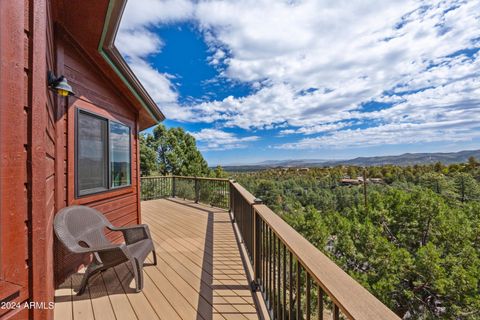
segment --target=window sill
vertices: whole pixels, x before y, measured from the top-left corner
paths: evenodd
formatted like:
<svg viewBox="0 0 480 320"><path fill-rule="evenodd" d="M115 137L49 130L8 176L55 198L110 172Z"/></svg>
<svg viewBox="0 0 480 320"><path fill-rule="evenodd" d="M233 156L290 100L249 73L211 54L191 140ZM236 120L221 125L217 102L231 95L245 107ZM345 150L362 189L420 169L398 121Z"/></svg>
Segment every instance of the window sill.
<svg viewBox="0 0 480 320"><path fill-rule="evenodd" d="M131 193L135 193L136 189L134 185L129 185L131 186L119 187L103 191L98 192L93 194L78 196L73 200L72 204L79 205L86 204L107 199L112 198L126 194Z"/></svg>

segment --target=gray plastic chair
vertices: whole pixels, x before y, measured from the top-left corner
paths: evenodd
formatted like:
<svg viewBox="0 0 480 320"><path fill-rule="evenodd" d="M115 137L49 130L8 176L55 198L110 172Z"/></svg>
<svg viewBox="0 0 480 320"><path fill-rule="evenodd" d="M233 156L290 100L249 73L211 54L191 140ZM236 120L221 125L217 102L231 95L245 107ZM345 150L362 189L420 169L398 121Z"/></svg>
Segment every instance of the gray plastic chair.
<svg viewBox="0 0 480 320"><path fill-rule="evenodd" d="M80 254L93 253L93 259L86 269L77 295L83 294L88 283L89 278L94 275L109 268L120 264L127 261L131 262L135 279L137 293L143 289L143 268L144 262L149 253L153 253L153 265L157 264L155 250L148 226L144 224L124 227L115 227L106 219L102 213L92 208L85 206L70 206L59 211L55 217L54 224L54 229L57 237L71 252ZM105 228L114 231L122 231L126 243L118 244L113 244L105 237Z"/></svg>

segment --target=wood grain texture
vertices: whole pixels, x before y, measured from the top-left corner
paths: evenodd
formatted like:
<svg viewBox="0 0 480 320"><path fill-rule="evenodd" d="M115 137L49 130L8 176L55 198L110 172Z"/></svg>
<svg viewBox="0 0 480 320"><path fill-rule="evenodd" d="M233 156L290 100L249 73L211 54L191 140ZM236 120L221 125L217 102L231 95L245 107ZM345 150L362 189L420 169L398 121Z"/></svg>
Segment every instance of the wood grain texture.
<svg viewBox="0 0 480 320"><path fill-rule="evenodd" d="M30 14L29 1L0 1L0 159L1 163L0 170L0 300L15 302L22 302L29 298L31 294L29 288L30 256L28 238L30 220L28 201L29 185L28 174L29 170L28 161L28 153L31 148L28 125L31 118L31 101L29 93L29 88L31 73L31 61ZM10 310L2 309L0 313L0 317L15 319L20 319L28 317L28 310Z"/></svg>
<svg viewBox="0 0 480 320"><path fill-rule="evenodd" d="M53 300L54 293L53 256L53 232L54 202L54 176L47 171L47 158L54 159L55 155L54 141L55 131L53 123L52 106L48 105L47 92L47 67L46 63L47 41L47 0L30 1L30 58L31 67L30 71L29 92L32 114L29 126L31 146L29 156L31 185L29 198L31 205L31 257L32 301L48 303ZM30 309L32 316L36 319L51 319L53 315L53 309Z"/></svg>

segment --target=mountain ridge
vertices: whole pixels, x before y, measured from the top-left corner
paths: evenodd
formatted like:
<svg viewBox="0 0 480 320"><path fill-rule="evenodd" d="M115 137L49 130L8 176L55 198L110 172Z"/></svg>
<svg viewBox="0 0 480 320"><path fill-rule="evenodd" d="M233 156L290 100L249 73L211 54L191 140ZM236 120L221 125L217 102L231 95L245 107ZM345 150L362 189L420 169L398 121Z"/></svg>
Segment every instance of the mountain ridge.
<svg viewBox="0 0 480 320"><path fill-rule="evenodd" d="M253 171L279 167L283 168L314 167L328 167L340 165L368 166L395 165L403 166L419 164L430 164L438 162L442 162L443 164L464 163L468 161L468 158L472 156L480 160L480 149L478 150L465 150L457 152L414 153L406 153L399 155L376 156L370 157L358 157L351 159L338 160L318 159L302 159L280 160L268 160L253 164L237 165L231 165L223 166L224 170L229 171Z"/></svg>

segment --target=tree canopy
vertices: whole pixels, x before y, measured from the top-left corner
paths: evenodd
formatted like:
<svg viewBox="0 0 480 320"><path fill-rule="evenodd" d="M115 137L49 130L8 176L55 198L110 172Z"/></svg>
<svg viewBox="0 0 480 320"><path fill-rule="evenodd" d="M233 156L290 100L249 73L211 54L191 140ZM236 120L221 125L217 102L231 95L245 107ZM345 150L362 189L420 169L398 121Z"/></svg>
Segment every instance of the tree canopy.
<svg viewBox="0 0 480 320"><path fill-rule="evenodd" d="M151 175L157 173L163 175L202 176L209 176L211 172L206 161L197 147L195 138L182 128L173 128L167 129L162 123L154 127L153 134L142 134L140 138L140 166L142 176Z"/></svg>

